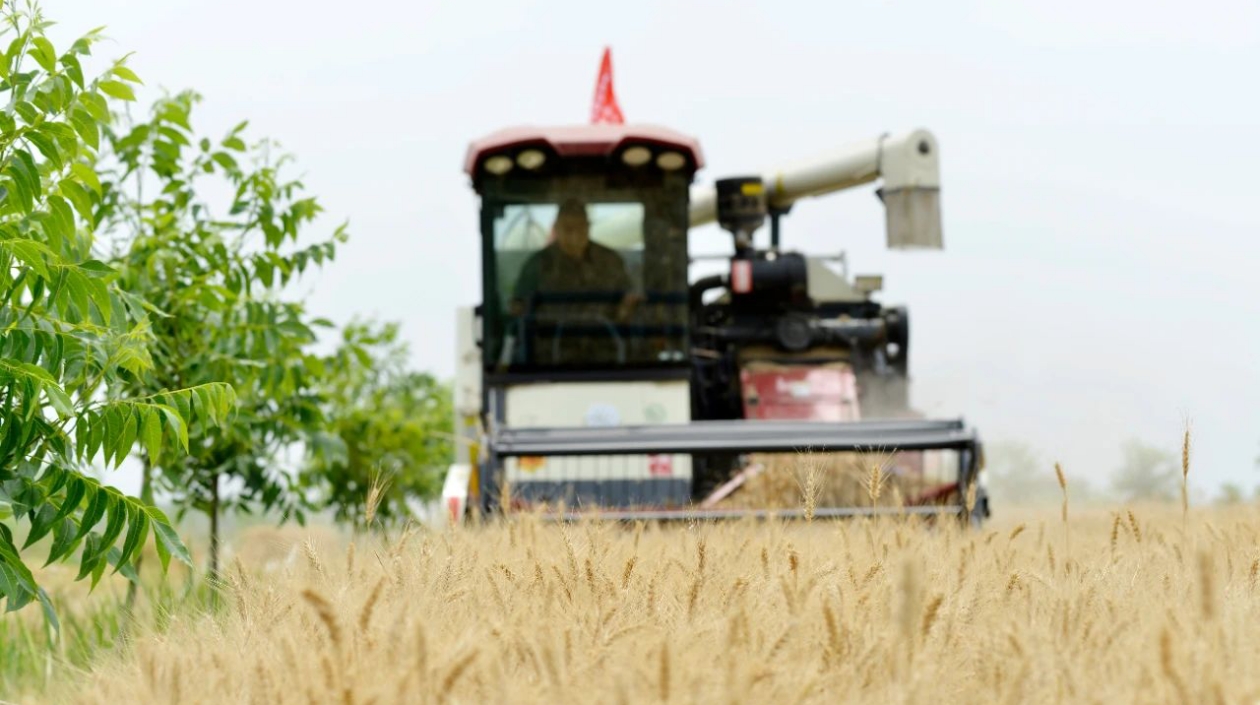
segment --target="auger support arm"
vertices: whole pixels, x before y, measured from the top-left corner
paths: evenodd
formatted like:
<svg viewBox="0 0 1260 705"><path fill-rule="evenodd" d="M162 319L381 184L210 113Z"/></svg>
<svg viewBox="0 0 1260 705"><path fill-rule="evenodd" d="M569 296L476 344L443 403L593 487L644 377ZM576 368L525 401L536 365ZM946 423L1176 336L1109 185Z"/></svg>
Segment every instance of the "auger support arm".
<svg viewBox="0 0 1260 705"><path fill-rule="evenodd" d="M767 171L762 175L770 208L785 212L797 201L880 181L879 194L885 206L887 246L891 249L943 249L939 193L940 189L939 149L934 136L926 130L919 129L898 135L886 135L856 143L828 154L792 165ZM716 195L713 184L693 186L690 196L690 227L696 227L716 220Z"/></svg>

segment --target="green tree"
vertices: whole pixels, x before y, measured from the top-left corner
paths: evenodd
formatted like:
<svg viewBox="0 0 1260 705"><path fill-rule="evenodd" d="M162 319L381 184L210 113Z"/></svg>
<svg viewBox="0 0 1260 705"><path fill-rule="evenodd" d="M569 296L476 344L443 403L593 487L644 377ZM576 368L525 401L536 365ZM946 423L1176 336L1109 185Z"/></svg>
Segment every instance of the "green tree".
<svg viewBox="0 0 1260 705"><path fill-rule="evenodd" d="M1029 444L1018 441L999 441L985 447L985 470L987 486L996 505L1023 505L1058 504L1063 496L1053 468L1053 462L1048 461ZM1085 478L1068 472L1068 488L1072 503L1090 503L1100 499L1097 489Z"/></svg>
<svg viewBox="0 0 1260 705"><path fill-rule="evenodd" d="M187 561L187 553L162 511L99 483L85 472L95 460L115 468L137 443L155 457L173 457L170 446L186 447L193 421L221 422L232 403L232 388L209 379L198 385L151 387L142 396L116 393L124 380L145 379L153 367L141 301L120 288L115 271L93 254L94 234L109 211L97 171L97 153L113 100L131 100L138 77L120 61L89 81L80 64L100 35L93 31L59 53L43 32L49 24L36 6L20 9L9 1L0 6L0 34L9 40L0 58L0 208L0 597L11 611L39 599L51 617L51 607L22 556L36 542L51 535L48 563L79 553L79 578L99 579L109 565L126 573L151 531L164 567L172 554ZM26 520L24 546L17 547L15 530Z"/></svg>
<svg viewBox="0 0 1260 705"><path fill-rule="evenodd" d="M1121 500L1126 502L1141 501L1171 501L1180 495L1181 471L1178 458L1171 452L1138 440L1129 440L1123 448L1123 460L1121 466L1113 475L1112 488Z"/></svg>
<svg viewBox="0 0 1260 705"><path fill-rule="evenodd" d="M398 325L356 321L345 327L339 348L327 359L324 391L331 428L320 440L303 473L303 485L315 491L340 520L363 526L378 522L387 524L408 516L407 499L427 499L439 492L442 474L453 458L453 413L451 389L428 374L412 371L408 366L408 347L399 339Z"/></svg>
<svg viewBox="0 0 1260 705"><path fill-rule="evenodd" d="M1226 482L1221 485L1218 503L1225 505L1236 505L1244 502L1244 493L1242 487L1236 483Z"/></svg>
<svg viewBox="0 0 1260 705"><path fill-rule="evenodd" d="M186 92L158 100L145 120L121 119L106 137L113 167L102 185L114 216L109 225L121 284L144 302L156 374L126 380L123 389L130 394L146 394L156 388L202 384L210 380L230 379L237 395L236 412L227 423L191 435L188 455L156 459L142 452L144 492L163 491L184 511L201 511L210 519L210 574L218 573L221 516L226 509L278 511L301 520L305 504L294 486L295 473L286 472L276 460L279 450L307 440L324 426L318 386L325 365L311 349L319 325L285 287L308 268L333 260L337 243L345 240L343 225L327 240L308 245L298 240L322 209L300 183L284 175L288 157L275 155L275 144L265 140L248 144L244 122L216 141L196 135L190 120L199 96Z"/></svg>
<svg viewBox="0 0 1260 705"><path fill-rule="evenodd" d="M987 485L995 504L1031 505L1036 504L1054 504L1061 500L1061 492L1050 464L1028 444L1016 441L988 444L985 449L985 469Z"/></svg>

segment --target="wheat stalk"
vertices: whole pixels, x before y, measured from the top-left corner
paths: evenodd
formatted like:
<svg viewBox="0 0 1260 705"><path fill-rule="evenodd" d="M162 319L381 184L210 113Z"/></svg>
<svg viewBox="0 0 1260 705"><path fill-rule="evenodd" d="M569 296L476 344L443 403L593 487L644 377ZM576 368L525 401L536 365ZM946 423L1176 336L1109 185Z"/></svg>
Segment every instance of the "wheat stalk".
<svg viewBox="0 0 1260 705"><path fill-rule="evenodd" d="M1172 635L1166 627L1161 631L1159 647L1161 667L1166 677L1173 685L1179 696L1178 702L1187 703L1192 702L1185 682L1177 670L1173 647Z"/></svg>
<svg viewBox="0 0 1260 705"><path fill-rule="evenodd" d="M819 497L821 493L821 486L820 477L822 472L821 461L811 456L806 456L801 465L803 469L803 478L798 478L798 482L801 492L803 509L807 523L812 522L815 514Z"/></svg>
<svg viewBox="0 0 1260 705"><path fill-rule="evenodd" d="M313 589L302 589L301 596L315 612L320 621L324 626L335 649L339 654L342 650L343 642L341 628L335 610L329 601Z"/></svg>
<svg viewBox="0 0 1260 705"><path fill-rule="evenodd" d="M628 589L630 581L634 571L637 561L637 555L632 555L626 562L623 571L621 582L621 586L623 590Z"/></svg>
<svg viewBox="0 0 1260 705"><path fill-rule="evenodd" d="M1181 498L1183 521L1183 535L1188 526L1188 474L1190 466L1191 442L1191 429L1189 421L1187 421L1184 429L1181 456L1182 479L1181 484Z"/></svg>
<svg viewBox="0 0 1260 705"><path fill-rule="evenodd" d="M671 676L669 643L666 641L661 644L659 659L658 682L659 698L661 702L668 702L670 698L670 682Z"/></svg>
<svg viewBox="0 0 1260 705"><path fill-rule="evenodd" d="M1056 477L1062 493L1061 517L1064 528L1065 567L1068 560L1067 556L1070 552L1070 540L1068 520L1068 514L1069 504L1067 479L1060 462L1055 462L1054 467Z"/></svg>
<svg viewBox="0 0 1260 705"><path fill-rule="evenodd" d="M882 468L877 464L872 464L865 482L865 487L870 500L872 509L876 508L882 493L882 489L886 478Z"/></svg>
<svg viewBox="0 0 1260 705"><path fill-rule="evenodd" d="M923 589L918 562L911 559L903 562L899 584L900 601L899 618L901 636L906 645L913 645L916 626L921 626L921 619L923 615Z"/></svg>
<svg viewBox="0 0 1260 705"><path fill-rule="evenodd" d="M1110 538L1110 550L1113 563L1116 557L1119 535L1120 530L1123 524L1120 514L1118 513L1114 515Z"/></svg>
<svg viewBox="0 0 1260 705"><path fill-rule="evenodd" d="M322 578L326 578L327 575L319 556L309 538L303 541L304 554L310 567L316 574Z"/></svg>
<svg viewBox="0 0 1260 705"><path fill-rule="evenodd" d="M375 520L380 506L390 483L390 479L387 474L378 470L370 480L365 500L364 518L365 526L371 527Z"/></svg>
<svg viewBox="0 0 1260 705"><path fill-rule="evenodd" d="M1133 532L1136 543L1141 544L1142 542L1142 531L1134 513L1131 509L1127 509L1127 516L1129 525Z"/></svg>
<svg viewBox="0 0 1260 705"><path fill-rule="evenodd" d="M939 612L944 600L944 595L938 592L929 600L923 614L920 629L920 633L923 638L927 637L939 615Z"/></svg>
<svg viewBox="0 0 1260 705"><path fill-rule="evenodd" d="M440 684L438 694L440 700L444 701L448 699L456 683L478 657L478 651L473 650L454 663L443 678Z"/></svg>
<svg viewBox="0 0 1260 705"><path fill-rule="evenodd" d="M383 592L387 579L384 577L379 578L364 604L361 610L358 622L358 632L361 634L367 634L374 611Z"/></svg>
<svg viewBox="0 0 1260 705"><path fill-rule="evenodd" d="M1206 621L1211 621L1216 615L1217 610L1216 605L1215 570L1211 554L1205 550L1199 552L1198 559L1201 616Z"/></svg>

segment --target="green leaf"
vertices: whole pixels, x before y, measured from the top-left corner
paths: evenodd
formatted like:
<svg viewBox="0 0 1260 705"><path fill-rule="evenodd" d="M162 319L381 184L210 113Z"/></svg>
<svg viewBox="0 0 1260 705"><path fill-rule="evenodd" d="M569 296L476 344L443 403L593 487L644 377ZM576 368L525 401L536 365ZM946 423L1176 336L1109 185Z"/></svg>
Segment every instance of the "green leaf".
<svg viewBox="0 0 1260 705"><path fill-rule="evenodd" d="M69 118L71 126L84 142L93 149L99 149L99 135L98 118L85 109L76 107L70 114Z"/></svg>
<svg viewBox="0 0 1260 705"><path fill-rule="evenodd" d="M117 547L109 549L106 555L106 562L110 565L115 567L115 573L119 573L132 582L138 584L140 580L133 564L129 561L124 561L121 553ZM100 576L95 576L96 581L100 579Z"/></svg>
<svg viewBox="0 0 1260 705"><path fill-rule="evenodd" d="M41 193L41 178L33 160L27 151L19 149L14 151L13 155L4 173L9 176L16 187L18 199L23 213L29 213L33 210L35 198Z"/></svg>
<svg viewBox="0 0 1260 705"><path fill-rule="evenodd" d="M112 97L126 101L135 101L135 94L131 87L121 81L106 80L98 83L97 86L100 91Z"/></svg>
<svg viewBox="0 0 1260 705"><path fill-rule="evenodd" d="M108 549L105 556L94 562L91 573L92 580L91 581L90 591L94 590L101 579L108 564L107 557L109 553Z"/></svg>
<svg viewBox="0 0 1260 705"><path fill-rule="evenodd" d="M87 507L78 523L79 528L76 536L76 540L84 537L103 517L109 504L109 498L107 493L97 486L88 488L90 495Z"/></svg>
<svg viewBox="0 0 1260 705"><path fill-rule="evenodd" d="M170 394L174 406L178 411L180 418L189 423L194 422L191 404L191 392L185 390L181 390Z"/></svg>
<svg viewBox="0 0 1260 705"><path fill-rule="evenodd" d="M100 550L104 552L113 547L126 524L127 515L126 508L127 500L123 497L110 492L108 511L109 517L101 541Z"/></svg>
<svg viewBox="0 0 1260 705"><path fill-rule="evenodd" d="M120 464L127 457L134 445L138 434L138 425L136 413L130 413L127 417L119 442L120 449L117 455L117 460L116 465Z"/></svg>
<svg viewBox="0 0 1260 705"><path fill-rule="evenodd" d="M97 93L88 91L79 94L79 103L87 110L89 115L99 122L104 123L110 122L111 117L108 101L102 96Z"/></svg>
<svg viewBox="0 0 1260 705"><path fill-rule="evenodd" d="M126 564L130 562L133 555L142 545L148 533L149 520L142 508L136 506L128 501L127 508L129 523L128 531L118 560L118 564Z"/></svg>
<svg viewBox="0 0 1260 705"><path fill-rule="evenodd" d="M48 210L50 217L45 224L45 230L53 240L63 241L70 239L75 233L75 224L74 213L66 199L59 195L52 194L47 197Z"/></svg>
<svg viewBox="0 0 1260 705"><path fill-rule="evenodd" d="M73 54L62 54L60 60L64 68L64 73L71 78L71 79L80 90L85 86L82 67L77 57Z"/></svg>
<svg viewBox="0 0 1260 705"><path fill-rule="evenodd" d="M60 624L55 610L49 597L43 588L39 588L37 591L39 601L43 611L45 619L52 629L54 633L60 633Z"/></svg>
<svg viewBox="0 0 1260 705"><path fill-rule="evenodd" d="M55 525L57 510L55 506L50 503L46 503L40 508L32 522L27 538L23 546L23 551L41 539L49 533Z"/></svg>
<svg viewBox="0 0 1260 705"><path fill-rule="evenodd" d="M64 519L54 529L54 541L49 553L45 566L49 565L70 554L79 543L74 523L69 519Z"/></svg>
<svg viewBox="0 0 1260 705"><path fill-rule="evenodd" d="M57 523L67 519L79 506L86 492L87 483L76 474L72 473L67 481L66 488L66 493L60 505L57 513L53 521Z"/></svg>
<svg viewBox="0 0 1260 705"><path fill-rule="evenodd" d="M85 276L84 281L88 294L92 301L96 306L100 314L102 319L107 326L110 322L112 313L112 300L107 285L97 277L89 278Z"/></svg>
<svg viewBox="0 0 1260 705"><path fill-rule="evenodd" d="M90 460L95 458L104 441L106 433L106 428L105 417L101 413L93 416L89 427L90 433L88 443L87 451L85 459Z"/></svg>
<svg viewBox="0 0 1260 705"><path fill-rule="evenodd" d="M97 260L85 260L78 265L79 268L90 273L94 276L106 276L117 273L115 269L109 265Z"/></svg>
<svg viewBox="0 0 1260 705"><path fill-rule="evenodd" d="M189 139L184 133L177 129L166 125L158 126L158 132L169 141L175 145L184 146L189 145Z"/></svg>
<svg viewBox="0 0 1260 705"><path fill-rule="evenodd" d="M29 267L38 275L46 280L50 279L50 273L47 266L46 258L53 253L43 244L33 240L0 240L0 249L6 250L15 258Z"/></svg>
<svg viewBox="0 0 1260 705"><path fill-rule="evenodd" d="M0 525L3 529L0 533L0 566L8 567L10 580L15 584L16 589L9 592L11 603L15 592L28 591L33 595L35 588L35 581L33 575L21 560L16 547L13 543L11 533L5 525ZM13 609L12 604L9 609Z"/></svg>
<svg viewBox="0 0 1260 705"><path fill-rule="evenodd" d="M35 36L32 40L32 47L27 53L34 58L40 66L50 73L55 72L56 66L56 53L50 41L46 38L42 36Z"/></svg>
<svg viewBox="0 0 1260 705"><path fill-rule="evenodd" d="M32 363L18 363L18 366L30 376L37 379L43 384L48 384L55 385L56 381L52 374L43 368Z"/></svg>
<svg viewBox="0 0 1260 705"><path fill-rule="evenodd" d="M190 419L193 423L199 423L205 426L213 425L215 416L211 406L207 397L207 390L203 387L198 387L191 390L192 393L190 397L192 416Z"/></svg>
<svg viewBox="0 0 1260 705"><path fill-rule="evenodd" d="M63 164L61 154L54 141L45 135L35 131L28 131L23 135L29 142L35 146L37 150L46 157L54 169L60 170Z"/></svg>
<svg viewBox="0 0 1260 705"><path fill-rule="evenodd" d="M86 277L77 271L71 270L65 271L66 286L68 290L71 301L78 310L81 316L85 318L90 315L89 298L86 282Z"/></svg>
<svg viewBox="0 0 1260 705"><path fill-rule="evenodd" d="M221 166L230 171L234 171L238 169L238 164L227 152L219 151L211 155L212 159Z"/></svg>
<svg viewBox="0 0 1260 705"><path fill-rule="evenodd" d="M105 433L104 442L105 452L104 459L107 464L120 453L121 445L120 441L125 421L123 411L117 406L109 406L104 413L105 421Z"/></svg>
<svg viewBox="0 0 1260 705"><path fill-rule="evenodd" d="M192 560L186 548L170 524L169 520L161 510L152 506L145 506L144 511L149 517L154 532L155 542L164 570L168 567L170 557L173 556L192 568Z"/></svg>
<svg viewBox="0 0 1260 705"><path fill-rule="evenodd" d="M83 184L94 191L99 195L102 191L101 183L95 170L86 164L77 162L71 165L71 173Z"/></svg>
<svg viewBox="0 0 1260 705"><path fill-rule="evenodd" d="M78 574L75 580L81 580L94 572L96 565L99 561L99 557L102 552L101 545L100 535L94 532L86 536L81 554L80 569Z"/></svg>
<svg viewBox="0 0 1260 705"><path fill-rule="evenodd" d="M82 184L70 179L63 179L58 186L61 193L74 207L77 212L87 223L92 224L94 217L94 207L92 198L89 192Z"/></svg>
<svg viewBox="0 0 1260 705"><path fill-rule="evenodd" d="M141 431L141 438L151 462L156 462L160 456L162 432L160 420L158 412L151 408L144 408L144 419Z"/></svg>
<svg viewBox="0 0 1260 705"><path fill-rule="evenodd" d="M43 119L43 114L40 110L30 103L26 101L18 101L14 106L14 111L29 125L34 125L39 123Z"/></svg>
<svg viewBox="0 0 1260 705"><path fill-rule="evenodd" d="M44 385L44 391L49 401L61 418L69 418L73 416L75 412L72 402L69 396L63 391L59 385L53 383Z"/></svg>
<svg viewBox="0 0 1260 705"><path fill-rule="evenodd" d="M0 534L0 593L8 597L7 611L14 611L29 603L36 596L36 583L30 571L21 560L6 527Z"/></svg>
<svg viewBox="0 0 1260 705"><path fill-rule="evenodd" d="M166 420L168 429L186 453L188 450L188 429L185 421L175 410L164 406L162 412Z"/></svg>
<svg viewBox="0 0 1260 705"><path fill-rule="evenodd" d="M18 586L16 577L8 566L6 557L0 556L0 597L8 598L11 600L16 599L20 591Z"/></svg>
<svg viewBox="0 0 1260 705"><path fill-rule="evenodd" d="M143 83L139 77L129 68L123 65L119 65L112 68L110 72L111 73L121 79L139 84Z"/></svg>

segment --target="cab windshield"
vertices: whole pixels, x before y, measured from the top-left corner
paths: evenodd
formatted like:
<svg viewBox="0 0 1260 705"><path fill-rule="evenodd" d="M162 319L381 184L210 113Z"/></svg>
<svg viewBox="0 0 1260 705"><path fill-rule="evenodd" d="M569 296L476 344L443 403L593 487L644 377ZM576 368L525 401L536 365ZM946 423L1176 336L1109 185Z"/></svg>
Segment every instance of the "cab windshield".
<svg viewBox="0 0 1260 705"><path fill-rule="evenodd" d="M566 177L544 183L502 184L484 195L483 234L487 243L485 282L485 364L500 372L532 372L685 365L687 337L686 189L636 185L612 186L599 176Z"/></svg>

